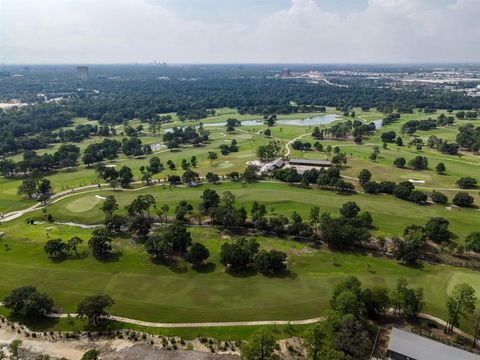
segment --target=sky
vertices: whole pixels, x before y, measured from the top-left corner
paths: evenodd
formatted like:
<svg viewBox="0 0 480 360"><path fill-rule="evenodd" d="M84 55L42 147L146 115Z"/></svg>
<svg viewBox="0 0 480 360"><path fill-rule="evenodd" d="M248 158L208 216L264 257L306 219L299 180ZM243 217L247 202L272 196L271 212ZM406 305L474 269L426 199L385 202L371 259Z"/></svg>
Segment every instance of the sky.
<svg viewBox="0 0 480 360"><path fill-rule="evenodd" d="M480 62L480 0L0 0L0 63L13 64L39 64L150 63L154 61L172 63L417 63Z"/></svg>

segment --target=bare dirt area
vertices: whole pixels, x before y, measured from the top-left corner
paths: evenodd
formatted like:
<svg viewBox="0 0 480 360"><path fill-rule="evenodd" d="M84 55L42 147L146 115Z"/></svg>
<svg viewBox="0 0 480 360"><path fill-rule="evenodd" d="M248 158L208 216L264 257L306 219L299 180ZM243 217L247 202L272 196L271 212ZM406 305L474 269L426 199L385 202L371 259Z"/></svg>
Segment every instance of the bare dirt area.
<svg viewBox="0 0 480 360"><path fill-rule="evenodd" d="M145 345L136 345L131 347L122 349L123 350L107 353L102 356L102 360L182 360L238 360L241 358L237 355L216 354L192 350L168 350L158 349Z"/></svg>

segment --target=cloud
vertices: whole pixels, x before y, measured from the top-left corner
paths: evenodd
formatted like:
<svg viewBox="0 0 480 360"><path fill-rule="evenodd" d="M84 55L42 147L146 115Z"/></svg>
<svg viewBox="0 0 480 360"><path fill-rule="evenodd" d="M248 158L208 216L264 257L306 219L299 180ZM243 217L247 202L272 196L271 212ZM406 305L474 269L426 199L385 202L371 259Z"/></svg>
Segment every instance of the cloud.
<svg viewBox="0 0 480 360"><path fill-rule="evenodd" d="M177 12L171 11L157 2L136 0L0 0L0 61L11 63L108 63L161 61L186 63L205 62L213 63L234 62L311 62L480 62L480 2L476 0L456 0L450 4L437 5L425 0L370 0L363 9L349 12L325 10L315 0L292 0L289 6L265 16L254 24L237 22L185 19ZM198 6L199 2L192 2L192 6Z"/></svg>

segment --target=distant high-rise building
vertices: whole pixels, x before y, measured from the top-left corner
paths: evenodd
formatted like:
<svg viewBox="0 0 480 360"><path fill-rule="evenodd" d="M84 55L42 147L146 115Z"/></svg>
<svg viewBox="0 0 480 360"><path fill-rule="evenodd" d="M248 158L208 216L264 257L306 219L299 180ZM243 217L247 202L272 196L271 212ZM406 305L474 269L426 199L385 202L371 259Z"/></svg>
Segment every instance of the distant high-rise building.
<svg viewBox="0 0 480 360"><path fill-rule="evenodd" d="M89 71L88 66L77 66L77 78L83 81L87 81L88 79L88 75Z"/></svg>
<svg viewBox="0 0 480 360"><path fill-rule="evenodd" d="M284 68L281 75L283 77L291 77L292 73L291 75L291 70L288 68Z"/></svg>

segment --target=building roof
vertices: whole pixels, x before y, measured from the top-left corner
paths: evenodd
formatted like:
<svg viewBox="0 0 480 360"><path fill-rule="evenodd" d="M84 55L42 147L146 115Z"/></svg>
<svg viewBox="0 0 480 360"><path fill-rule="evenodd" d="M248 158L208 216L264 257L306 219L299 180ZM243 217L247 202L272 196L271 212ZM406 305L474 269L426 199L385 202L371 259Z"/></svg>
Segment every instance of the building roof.
<svg viewBox="0 0 480 360"><path fill-rule="evenodd" d="M388 350L408 357L417 360L454 360L480 360L480 356L430 339L397 328L393 328L390 338Z"/></svg>
<svg viewBox="0 0 480 360"><path fill-rule="evenodd" d="M286 163L280 158L270 163L270 165L273 165L277 167L281 167Z"/></svg>
<svg viewBox="0 0 480 360"><path fill-rule="evenodd" d="M298 159L291 159L289 162L289 164L294 165L301 165L320 166L329 166L331 165L331 161L327 160L318 160Z"/></svg>
<svg viewBox="0 0 480 360"><path fill-rule="evenodd" d="M272 171L276 169L280 168L284 166L285 162L280 158L280 159L275 160L267 164L264 168L265 171Z"/></svg>

